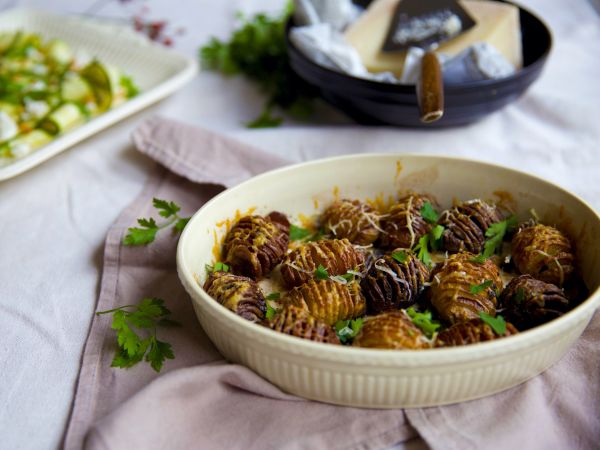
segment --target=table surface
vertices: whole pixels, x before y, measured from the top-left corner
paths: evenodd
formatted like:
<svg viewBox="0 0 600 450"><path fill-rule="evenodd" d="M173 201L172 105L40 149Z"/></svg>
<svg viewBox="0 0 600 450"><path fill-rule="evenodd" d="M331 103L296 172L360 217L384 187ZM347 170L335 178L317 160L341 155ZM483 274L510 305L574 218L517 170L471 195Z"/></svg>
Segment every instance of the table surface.
<svg viewBox="0 0 600 450"><path fill-rule="evenodd" d="M248 130L243 124L260 113L264 99L253 85L240 78L224 78L214 73L201 73L181 91L162 102L81 143L26 174L0 184L0 328L2 335L0 342L0 447L41 449L59 447L70 411L83 348L97 299L102 266L103 243L107 230L123 208L141 191L153 163L133 149L129 137L136 125L150 115L159 114L228 134L264 150L297 161L353 152L405 152L462 155L517 168L546 178L568 188L600 210L600 122L598 118L600 59L600 19L591 4L584 0L567 3L561 0L529 0L521 2L542 16L554 32L554 48L543 76L522 99L479 123L463 128L434 131L358 127L324 104L312 124L288 122L280 129ZM241 0L217 2L208 0L180 0L176 3L156 0L89 0L74 2L66 0L0 1L0 9L26 5L66 14L90 14L127 23L136 14L148 20L166 20L176 49L193 57L210 36L226 37L235 25L234 12L279 11L283 0Z"/></svg>

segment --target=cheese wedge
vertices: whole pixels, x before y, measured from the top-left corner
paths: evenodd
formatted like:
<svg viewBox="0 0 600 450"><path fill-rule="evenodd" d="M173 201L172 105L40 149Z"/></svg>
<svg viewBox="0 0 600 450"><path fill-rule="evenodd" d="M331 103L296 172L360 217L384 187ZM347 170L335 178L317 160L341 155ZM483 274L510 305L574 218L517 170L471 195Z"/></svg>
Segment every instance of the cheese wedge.
<svg viewBox="0 0 600 450"><path fill-rule="evenodd" d="M510 62L518 69L522 67L522 55L520 25L518 8L513 5L493 1L475 0L460 0L461 5L469 12L476 22L474 27L456 37L441 44L435 51L453 56L477 42L486 42L492 45ZM356 49L368 71L373 73L389 71L398 76L402 74L406 52L389 53L381 51L396 8L400 0L376 0L345 33L346 40Z"/></svg>

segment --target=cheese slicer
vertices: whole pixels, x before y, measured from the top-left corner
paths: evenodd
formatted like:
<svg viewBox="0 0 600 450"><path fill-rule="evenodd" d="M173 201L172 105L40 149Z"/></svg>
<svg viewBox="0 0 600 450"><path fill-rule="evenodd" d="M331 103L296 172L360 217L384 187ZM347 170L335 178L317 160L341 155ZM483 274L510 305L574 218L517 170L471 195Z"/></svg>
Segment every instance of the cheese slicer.
<svg viewBox="0 0 600 450"><path fill-rule="evenodd" d="M427 123L438 120L443 116L444 108L444 99L443 78L440 63L434 50L443 42L456 37L475 26L475 22L465 9L455 0L401 0L396 9L382 51L387 52L395 52L408 51L412 46L425 50L416 87L417 98L421 122Z"/></svg>

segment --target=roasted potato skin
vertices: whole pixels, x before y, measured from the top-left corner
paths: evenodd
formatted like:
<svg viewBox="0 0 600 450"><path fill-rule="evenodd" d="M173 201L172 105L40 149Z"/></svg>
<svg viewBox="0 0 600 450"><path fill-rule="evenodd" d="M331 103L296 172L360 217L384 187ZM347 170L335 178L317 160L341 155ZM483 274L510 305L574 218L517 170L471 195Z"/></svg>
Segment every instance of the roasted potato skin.
<svg viewBox="0 0 600 450"><path fill-rule="evenodd" d="M452 255L442 264L433 271L431 285L431 303L443 320L452 324L471 319L478 318L480 312L484 312L495 317L497 302L497 294L503 286L498 267L489 259L482 263L474 262L475 255L464 252ZM475 286L479 286L490 280L492 285L478 293L472 293L471 288Z"/></svg>
<svg viewBox="0 0 600 450"><path fill-rule="evenodd" d="M365 277L361 281L361 286L367 301L367 310L372 314L409 307L415 303L430 278L430 272L427 266L420 261L416 256L410 253L406 253L406 261L402 263L397 261L389 254L375 260ZM393 276L389 271L395 274Z"/></svg>
<svg viewBox="0 0 600 450"><path fill-rule="evenodd" d="M557 318L569 310L570 303L563 290L555 285L536 279L529 275L520 275L509 282L501 294L499 301L503 311L503 315L520 329L528 329Z"/></svg>
<svg viewBox="0 0 600 450"><path fill-rule="evenodd" d="M427 195L411 194L403 197L394 205L389 210L386 218L381 221L383 231L378 244L385 249L394 249L398 248L409 249L415 246L420 238L431 230L432 225L425 221L421 215L421 209L426 202L431 202L435 207L438 203L431 197Z"/></svg>
<svg viewBox="0 0 600 450"><path fill-rule="evenodd" d="M321 224L325 231L330 233L338 239L346 238L354 244L361 245L369 245L376 241L380 234L379 217L376 212L368 205L357 200L344 199L335 202L326 209L321 217Z"/></svg>
<svg viewBox="0 0 600 450"><path fill-rule="evenodd" d="M398 349L410 349L415 350L428 348L432 345L426 338L421 329L414 325L411 320L404 311L390 311L378 315L365 318L363 327L353 342L353 346L367 348Z"/></svg>
<svg viewBox="0 0 600 450"><path fill-rule="evenodd" d="M281 275L286 285L290 288L299 286L313 278L315 270L321 265L326 269L329 275L343 275L349 270L357 269L365 263L365 256L364 252L354 247L348 239L334 239L305 243L288 254L283 261L281 269Z"/></svg>
<svg viewBox="0 0 600 450"><path fill-rule="evenodd" d="M289 304L286 304L283 308L272 320L264 322L264 325L278 332L317 342L333 344L340 344L340 341L332 327L310 315L307 309Z"/></svg>
<svg viewBox="0 0 600 450"><path fill-rule="evenodd" d="M366 307L366 302L361 290L360 286L356 281L345 285L331 280L315 280L313 279L289 291L286 297L286 301L293 305L307 309L313 317L326 323L330 326L341 320L353 319L364 315Z"/></svg>
<svg viewBox="0 0 600 450"><path fill-rule="evenodd" d="M286 217L278 212L273 212L265 217L254 215L242 217L232 228L228 233L224 242L224 262L231 266L232 270L235 274L243 275L255 279L259 279L269 274L272 269L282 260L287 250L289 242L289 223Z"/></svg>
<svg viewBox="0 0 600 450"><path fill-rule="evenodd" d="M519 228L518 232L512 238L512 255L515 266L521 274L528 274L539 280L561 286L570 279L574 272L574 254L570 239L555 227L539 224L532 225L526 224Z"/></svg>
<svg viewBox="0 0 600 450"><path fill-rule="evenodd" d="M486 237L485 233L490 226L503 220L502 214L496 206L485 202L481 200L477 199L461 203L443 212L440 217L439 223L445 227L442 237L444 248L450 252L455 253L465 251L477 254L483 250Z"/></svg>
<svg viewBox="0 0 600 450"><path fill-rule="evenodd" d="M480 319L471 319L471 320L455 324L439 333L435 341L435 347L448 347L468 345L493 340L512 335L517 334L518 330L510 323L506 322L506 333L502 336L498 336L491 327Z"/></svg>
<svg viewBox="0 0 600 450"><path fill-rule="evenodd" d="M206 292L219 303L243 318L252 322L259 323L264 319L266 308L266 304L264 296L260 288L256 282L250 278L226 272L213 272L208 277L203 287Z"/></svg>

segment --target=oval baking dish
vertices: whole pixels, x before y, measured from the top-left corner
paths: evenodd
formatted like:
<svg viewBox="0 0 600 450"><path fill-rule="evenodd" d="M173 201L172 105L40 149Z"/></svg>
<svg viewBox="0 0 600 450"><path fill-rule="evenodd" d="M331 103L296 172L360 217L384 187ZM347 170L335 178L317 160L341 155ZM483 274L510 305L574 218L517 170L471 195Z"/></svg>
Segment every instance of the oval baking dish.
<svg viewBox="0 0 600 450"><path fill-rule="evenodd" d="M201 208L188 223L179 241L177 253L178 274L193 303L198 319L211 340L229 361L244 364L285 391L307 398L336 404L375 408L419 407L459 402L492 394L516 385L540 373L559 359L582 333L600 302L600 218L594 210L574 195L551 183L524 173L494 165L458 158L400 154L372 154L339 157L290 166L260 175L218 195ZM454 198L477 198L509 201L519 219L527 218L532 207L546 223L555 223L568 232L576 244L578 265L591 294L589 298L564 316L530 330L495 341L454 348L432 349L424 351L367 349L321 344L281 334L243 319L211 299L201 287L205 277L205 265L214 262L214 251L226 231L226 227L217 225L253 208L259 215L278 209L294 219L300 214L310 215L319 212L336 198L386 198L404 191L426 192L436 196L441 205L451 205Z"/></svg>

